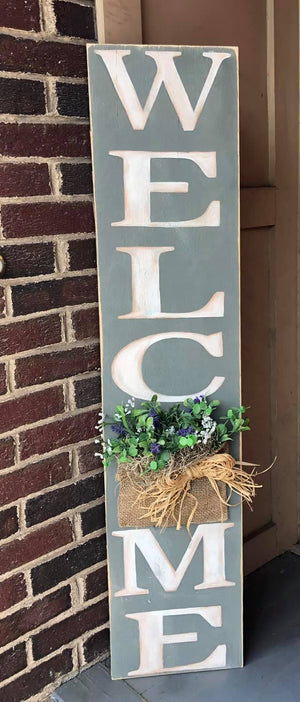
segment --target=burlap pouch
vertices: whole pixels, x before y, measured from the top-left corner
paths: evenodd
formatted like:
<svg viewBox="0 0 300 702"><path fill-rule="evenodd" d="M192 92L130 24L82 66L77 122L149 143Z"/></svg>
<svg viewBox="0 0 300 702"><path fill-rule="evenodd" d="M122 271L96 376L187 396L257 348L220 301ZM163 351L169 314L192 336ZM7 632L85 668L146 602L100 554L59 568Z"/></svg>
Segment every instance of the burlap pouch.
<svg viewBox="0 0 300 702"><path fill-rule="evenodd" d="M145 516L145 510L137 500L138 493L143 486L143 481L135 476L134 479L128 476L128 473L125 467L119 464L118 473L119 486L118 505L118 519L120 527L148 527L153 525L149 517ZM228 509L226 505L221 502L217 494L207 478L203 477L192 481L190 492L196 499L198 504L191 523L206 523L224 521L228 519ZM181 514L181 524L186 526L191 512L191 503L194 504L194 500L189 499L189 493L183 502ZM222 499L226 502L227 495L226 484L218 480L218 486ZM164 526L175 526L178 520L173 518Z"/></svg>

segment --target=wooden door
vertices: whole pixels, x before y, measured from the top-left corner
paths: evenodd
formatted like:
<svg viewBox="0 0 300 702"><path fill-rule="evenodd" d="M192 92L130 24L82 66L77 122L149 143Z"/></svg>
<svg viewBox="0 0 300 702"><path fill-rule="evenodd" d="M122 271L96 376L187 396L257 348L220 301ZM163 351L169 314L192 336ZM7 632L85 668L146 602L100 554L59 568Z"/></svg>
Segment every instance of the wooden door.
<svg viewBox="0 0 300 702"><path fill-rule="evenodd" d="M245 438L243 445L244 459L268 466L277 454L276 467L261 476L262 490L258 491L254 511L244 510L245 566L248 573L297 541L298 505L297 468L298 464L297 419L298 379L297 372L297 260L298 218L299 92L298 60L299 56L298 0L184 0L125 0L98 0L99 39L108 43L125 43L238 46L240 57L240 131L241 209L242 327L242 371L243 401L250 406L252 430Z"/></svg>

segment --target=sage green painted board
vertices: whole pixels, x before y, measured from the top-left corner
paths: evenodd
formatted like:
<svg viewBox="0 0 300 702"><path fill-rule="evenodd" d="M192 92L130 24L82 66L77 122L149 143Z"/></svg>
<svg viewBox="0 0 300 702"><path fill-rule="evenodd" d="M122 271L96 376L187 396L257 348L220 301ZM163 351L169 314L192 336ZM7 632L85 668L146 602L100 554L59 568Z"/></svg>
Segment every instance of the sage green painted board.
<svg viewBox="0 0 300 702"><path fill-rule="evenodd" d="M112 361L120 350L133 341L149 335L169 333L169 337L151 346L144 356L142 367L144 380L150 388L165 395L191 395L207 385L214 376L225 377L225 381L213 396L221 400L221 409L240 404L239 240L238 167L237 52L234 48L168 47L89 45L88 52L94 183L101 318L103 411L110 415L116 405L129 398L112 379ZM228 528L224 531L226 580L235 584L194 590L196 584L207 581L203 536L179 584L170 589L163 586L158 567L150 567L145 555L148 546L134 547L137 585L149 593L115 596L124 586L124 542L130 540L129 529L120 529L117 516L117 491L114 468L106 472L106 502L110 597L112 675L114 679L131 677L134 670L139 675L164 673L193 664L195 669L203 669L202 662L220 645L226 659L219 667L232 668L242 666L241 508L235 495L229 511ZM230 55L221 64L194 129L184 129L163 84L160 88L144 129L135 129L130 122L100 51L128 51L123 60L140 102L143 107L155 76L155 61L144 52L179 52L175 65L193 109L208 75L212 60L203 54L209 52L226 52ZM220 201L220 224L211 226L130 226L111 226L124 218L123 158L109 154L111 151L191 153L216 152L217 177L207 177L194 162L183 158L155 159L151 160L151 181L188 181L188 193L151 193L151 222L178 222L195 218L205 211L211 201ZM130 257L117 247L175 247L160 257L160 280L161 310L177 314L199 309L218 291L224 291L224 317L118 319L132 311L132 287ZM148 533L153 534L169 562L176 571L191 540L185 529L168 528L162 533L153 528L142 533L144 545ZM198 344L186 338L172 338L170 333L223 334L223 356L214 357ZM157 656L151 669L150 640L153 652L157 646L157 621L161 618L164 637L187 634L186 640L180 643L166 639L161 641L163 668L157 666ZM211 625L196 608L217 608L221 624ZM141 620L146 621L147 640L139 636ZM147 665L141 671L141 662L146 650ZM153 626L152 642L148 625L151 618ZM193 525L192 536L201 528ZM239 449L237 445L233 449L237 457ZM164 615L148 614L164 611Z"/></svg>

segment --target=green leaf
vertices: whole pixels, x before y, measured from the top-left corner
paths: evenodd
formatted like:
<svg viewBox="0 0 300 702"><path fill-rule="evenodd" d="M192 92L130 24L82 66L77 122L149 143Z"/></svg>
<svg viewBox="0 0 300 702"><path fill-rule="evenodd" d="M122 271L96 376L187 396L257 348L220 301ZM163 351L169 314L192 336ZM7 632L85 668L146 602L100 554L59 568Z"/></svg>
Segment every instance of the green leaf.
<svg viewBox="0 0 300 702"><path fill-rule="evenodd" d="M151 470L156 470L158 469L158 465L156 461L152 461L151 460L150 465Z"/></svg>
<svg viewBox="0 0 300 702"><path fill-rule="evenodd" d="M166 450L165 450L161 452L160 457L164 462L165 463L169 461L170 457L170 451Z"/></svg>
<svg viewBox="0 0 300 702"><path fill-rule="evenodd" d="M200 414L201 410L200 404L198 403L197 403L193 405L193 413L196 417L197 416Z"/></svg>
<svg viewBox="0 0 300 702"><path fill-rule="evenodd" d="M138 453L138 451L132 444L129 449L129 452L128 452L131 457L135 457Z"/></svg>
<svg viewBox="0 0 300 702"><path fill-rule="evenodd" d="M180 437L179 440L179 444L181 447L185 447L187 444L187 439L184 437Z"/></svg>

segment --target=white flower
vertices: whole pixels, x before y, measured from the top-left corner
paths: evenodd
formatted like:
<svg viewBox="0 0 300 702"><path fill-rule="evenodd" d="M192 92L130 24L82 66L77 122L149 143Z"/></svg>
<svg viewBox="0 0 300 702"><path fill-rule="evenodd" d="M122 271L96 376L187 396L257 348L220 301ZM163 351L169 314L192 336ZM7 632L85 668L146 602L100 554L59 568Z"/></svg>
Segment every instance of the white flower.
<svg viewBox="0 0 300 702"><path fill-rule="evenodd" d="M97 451L94 455L96 456L94 457L101 457L99 458L103 459L103 454L98 452Z"/></svg>

